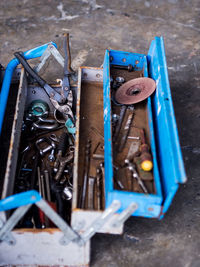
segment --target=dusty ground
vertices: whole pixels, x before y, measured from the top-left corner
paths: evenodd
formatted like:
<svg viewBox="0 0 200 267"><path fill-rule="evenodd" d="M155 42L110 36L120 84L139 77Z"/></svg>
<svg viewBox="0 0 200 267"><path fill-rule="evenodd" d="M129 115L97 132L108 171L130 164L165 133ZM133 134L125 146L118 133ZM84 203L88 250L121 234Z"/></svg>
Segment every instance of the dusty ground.
<svg viewBox="0 0 200 267"><path fill-rule="evenodd" d="M98 0L97 3L88 0L76 1L46 0L26 0L20 1L0 0L0 63L5 66L10 60L14 51L19 50L26 50L52 40L58 43L60 48L62 44L62 34L69 31L71 36L72 50L73 59L80 50L84 50L85 58L84 65L93 66L101 66L105 50L109 48L142 53L147 53L151 40L157 35L164 35L172 94L182 150L188 178L188 183L180 188L165 218L161 221L138 218L132 218L128 220L125 226L124 236L96 235L92 240L92 266L153 266L180 266L195 267L200 266L200 179L199 170L200 142L199 138L200 124L200 78L199 74L200 68L200 2L196 0L189 1L183 0L154 1L126 0L108 1Z"/></svg>

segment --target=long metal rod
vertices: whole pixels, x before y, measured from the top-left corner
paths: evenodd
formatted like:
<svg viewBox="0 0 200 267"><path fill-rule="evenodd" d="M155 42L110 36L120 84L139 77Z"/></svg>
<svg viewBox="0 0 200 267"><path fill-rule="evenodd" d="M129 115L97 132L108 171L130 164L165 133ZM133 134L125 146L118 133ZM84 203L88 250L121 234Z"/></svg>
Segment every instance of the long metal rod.
<svg viewBox="0 0 200 267"><path fill-rule="evenodd" d="M96 219L86 230L82 235L81 233L81 237L84 241L85 242L89 240L99 229L103 226L120 207L121 204L120 201L116 200L114 200L110 206L103 212L101 216Z"/></svg>
<svg viewBox="0 0 200 267"><path fill-rule="evenodd" d="M138 205L134 202L130 204L123 212L119 214L118 218L116 219L112 225L113 227L117 227L123 224L137 209L138 207Z"/></svg>

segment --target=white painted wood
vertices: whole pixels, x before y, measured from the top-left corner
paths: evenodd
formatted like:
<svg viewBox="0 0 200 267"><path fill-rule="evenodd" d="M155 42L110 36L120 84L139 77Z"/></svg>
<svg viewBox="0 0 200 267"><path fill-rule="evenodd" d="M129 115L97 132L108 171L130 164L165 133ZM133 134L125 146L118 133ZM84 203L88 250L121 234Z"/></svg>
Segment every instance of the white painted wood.
<svg viewBox="0 0 200 267"><path fill-rule="evenodd" d="M21 265L19 266L28 265L28 266L35 265L46 265L50 266L54 265L65 266L75 267L76 266L88 266L89 262L90 254L90 242L86 242L85 246L81 247L76 244L71 242L66 246L60 245L59 241L63 235L63 233L56 229L45 229L41 230L23 229L12 231L12 234L15 238L17 242L15 246L11 246L4 242L0 243L0 266L11 265Z"/></svg>

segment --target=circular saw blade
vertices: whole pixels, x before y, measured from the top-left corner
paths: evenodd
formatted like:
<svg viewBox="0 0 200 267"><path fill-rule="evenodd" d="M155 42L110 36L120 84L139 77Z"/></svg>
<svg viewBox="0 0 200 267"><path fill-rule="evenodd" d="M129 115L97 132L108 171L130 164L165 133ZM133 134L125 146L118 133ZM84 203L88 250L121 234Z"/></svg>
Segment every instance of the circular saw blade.
<svg viewBox="0 0 200 267"><path fill-rule="evenodd" d="M150 78L148 78L142 77L144 78L139 78L133 79L125 83L121 86L119 88L116 92L115 97L116 101L121 104L125 104L129 105L130 104L134 104L142 101L149 97L155 90L156 88L156 84L154 80Z"/></svg>

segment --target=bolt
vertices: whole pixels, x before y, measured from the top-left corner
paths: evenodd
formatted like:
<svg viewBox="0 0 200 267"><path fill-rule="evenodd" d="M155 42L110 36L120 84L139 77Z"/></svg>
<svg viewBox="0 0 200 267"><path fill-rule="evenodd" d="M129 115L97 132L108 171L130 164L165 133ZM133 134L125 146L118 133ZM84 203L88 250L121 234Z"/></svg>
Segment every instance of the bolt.
<svg viewBox="0 0 200 267"><path fill-rule="evenodd" d="M117 69L122 69L130 71L129 72L133 71L134 68L133 67L130 63L129 65L111 65L111 67Z"/></svg>
<svg viewBox="0 0 200 267"><path fill-rule="evenodd" d="M50 162L54 162L55 161L55 157L54 152L55 154L55 149L52 149L50 155L49 154L48 158Z"/></svg>

